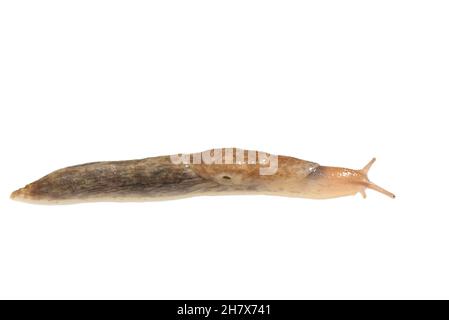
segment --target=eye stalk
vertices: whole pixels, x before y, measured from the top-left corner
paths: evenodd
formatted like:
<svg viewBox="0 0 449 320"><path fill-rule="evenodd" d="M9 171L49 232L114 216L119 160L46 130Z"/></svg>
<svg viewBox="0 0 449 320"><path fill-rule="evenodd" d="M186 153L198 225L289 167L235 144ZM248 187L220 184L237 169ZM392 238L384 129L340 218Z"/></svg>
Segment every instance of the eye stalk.
<svg viewBox="0 0 449 320"><path fill-rule="evenodd" d="M391 198L396 198L395 194L394 194L390 192L371 182L368 178L368 173L370 169L375 162L377 158L373 158L363 169L359 170L359 171L365 179L365 184L364 182L365 187L379 192ZM364 189L360 191L363 197L366 198L366 194Z"/></svg>

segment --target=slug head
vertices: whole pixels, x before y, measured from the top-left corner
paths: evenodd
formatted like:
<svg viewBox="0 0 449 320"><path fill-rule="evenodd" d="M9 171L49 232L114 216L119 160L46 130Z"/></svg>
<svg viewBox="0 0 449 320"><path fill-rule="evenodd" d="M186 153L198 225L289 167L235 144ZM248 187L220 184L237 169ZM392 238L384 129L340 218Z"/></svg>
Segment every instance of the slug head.
<svg viewBox="0 0 449 320"><path fill-rule="evenodd" d="M315 192L318 198L329 198L349 195L353 195L360 192L365 199L366 197L365 190L368 188L384 194L391 198L395 198L394 194L380 187L369 180L367 175L371 167L377 159L373 158L362 170L356 170L344 168L320 166L309 177L309 185Z"/></svg>

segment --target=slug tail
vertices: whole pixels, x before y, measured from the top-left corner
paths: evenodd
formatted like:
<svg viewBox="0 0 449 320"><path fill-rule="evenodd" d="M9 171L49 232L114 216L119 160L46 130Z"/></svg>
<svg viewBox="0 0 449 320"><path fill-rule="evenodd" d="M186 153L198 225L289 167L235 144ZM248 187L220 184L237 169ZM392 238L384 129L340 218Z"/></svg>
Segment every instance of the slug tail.
<svg viewBox="0 0 449 320"><path fill-rule="evenodd" d="M366 180L365 187L374 190L383 194L393 199L396 198L395 194L394 194L379 186L373 183L368 179L367 175L372 166L375 162L377 158L373 158L364 168L359 171L364 175ZM364 199L365 197L366 199L366 194L364 189L360 191Z"/></svg>
<svg viewBox="0 0 449 320"><path fill-rule="evenodd" d="M16 200L21 197L21 189L17 190L11 193L10 198L14 200Z"/></svg>
<svg viewBox="0 0 449 320"><path fill-rule="evenodd" d="M33 194L33 184L30 184L26 186L15 191L11 193L10 197L12 200L21 201L31 201L36 200L35 194Z"/></svg>

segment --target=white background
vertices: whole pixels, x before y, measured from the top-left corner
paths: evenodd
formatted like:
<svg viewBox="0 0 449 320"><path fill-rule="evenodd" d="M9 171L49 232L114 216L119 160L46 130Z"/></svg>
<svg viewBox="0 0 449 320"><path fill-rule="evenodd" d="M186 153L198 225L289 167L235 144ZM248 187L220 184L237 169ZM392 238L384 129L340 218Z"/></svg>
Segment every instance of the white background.
<svg viewBox="0 0 449 320"><path fill-rule="evenodd" d="M449 78L449 7L446 1L238 1L2 1L0 5L0 132L2 152L0 174L0 298L267 298L449 298L449 241L447 118ZM395 201L370 190L366 201L359 196L320 201L314 200L261 196L200 197L174 201L142 203L96 203L60 206L40 206L11 201L10 192L56 169L89 161L129 159L234 146L293 156L329 165L361 168L375 155L378 159L369 176L375 182L397 194Z"/></svg>

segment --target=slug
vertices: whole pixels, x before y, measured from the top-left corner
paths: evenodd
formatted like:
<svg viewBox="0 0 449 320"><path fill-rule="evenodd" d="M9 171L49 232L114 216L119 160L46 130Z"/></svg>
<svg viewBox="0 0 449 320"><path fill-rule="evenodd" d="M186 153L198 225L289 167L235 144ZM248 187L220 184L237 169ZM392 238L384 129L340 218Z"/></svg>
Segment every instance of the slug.
<svg viewBox="0 0 449 320"><path fill-rule="evenodd" d="M360 194L366 198L365 189L370 188L395 199L395 195L369 181L367 174L376 159L372 159L362 170L322 166L316 163L286 156L277 156L261 152L244 150L235 148L209 150L199 153L152 157L138 160L97 162L68 167L53 172L11 194L12 199L41 204L52 204L97 201L135 201L171 199L202 195L255 194L274 195L318 199L323 199Z"/></svg>

